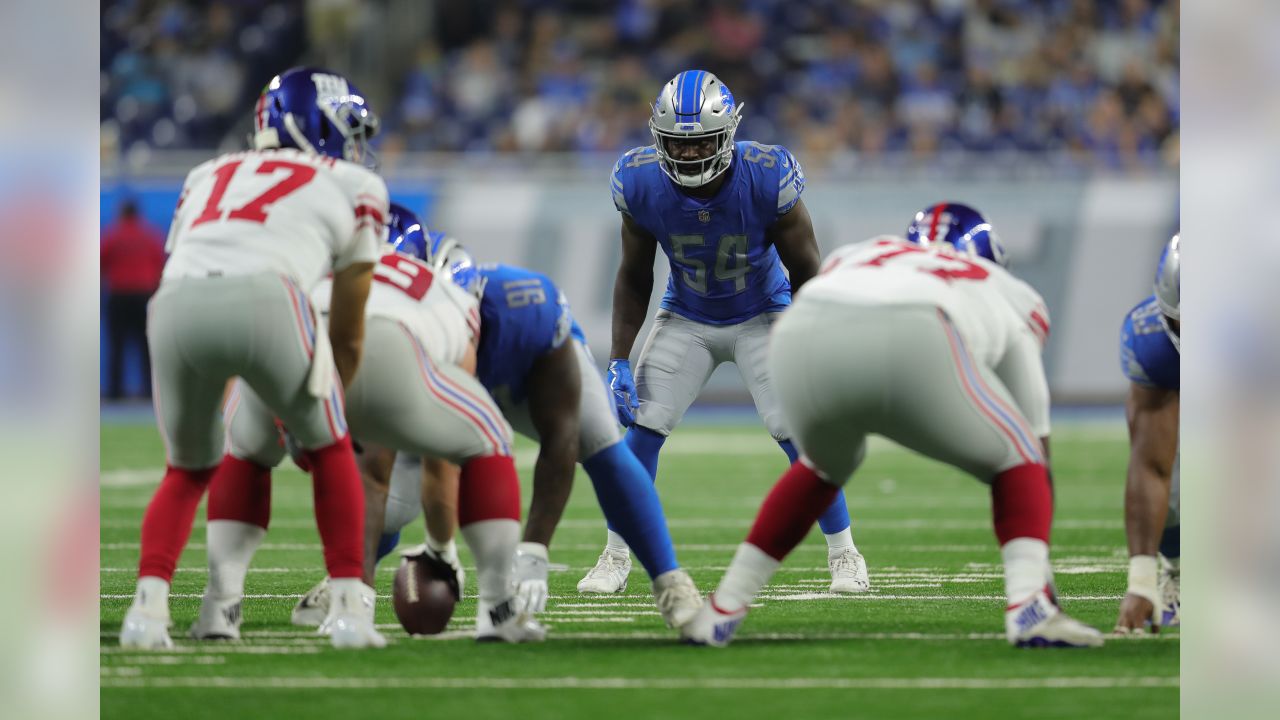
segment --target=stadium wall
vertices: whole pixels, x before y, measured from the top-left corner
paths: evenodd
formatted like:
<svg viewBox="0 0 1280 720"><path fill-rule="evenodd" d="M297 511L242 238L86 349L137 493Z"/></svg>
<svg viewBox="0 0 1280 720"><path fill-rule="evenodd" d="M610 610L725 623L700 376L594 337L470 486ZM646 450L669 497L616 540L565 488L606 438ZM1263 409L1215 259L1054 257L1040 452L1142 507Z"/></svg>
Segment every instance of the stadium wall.
<svg viewBox="0 0 1280 720"><path fill-rule="evenodd" d="M1126 385L1117 361L1118 331L1125 311L1150 292L1151 277L1162 245L1177 228L1177 180L1176 176L1067 178L1039 177L953 178L911 173L888 173L883 176L836 178L811 177L804 196L824 251L878 234L902 232L912 215L926 204L946 199L975 204L991 217L1009 248L1015 272L1041 291L1051 311L1053 328L1046 355L1051 387L1056 403L1113 403L1121 400ZM612 285L620 255L617 217L607 189L607 164L512 169L460 163L427 172L418 163L387 169L392 196L420 211L431 226L446 229L464 241L479 260L517 263L550 274L565 291L602 365L608 353ZM159 227L166 227L180 188L180 171L104 176L102 191L102 222L109 223L121 198L137 197L144 214ZM710 402L750 402L733 368L725 366L715 373L703 397ZM665 264L660 256L655 275L655 303L667 281Z"/></svg>

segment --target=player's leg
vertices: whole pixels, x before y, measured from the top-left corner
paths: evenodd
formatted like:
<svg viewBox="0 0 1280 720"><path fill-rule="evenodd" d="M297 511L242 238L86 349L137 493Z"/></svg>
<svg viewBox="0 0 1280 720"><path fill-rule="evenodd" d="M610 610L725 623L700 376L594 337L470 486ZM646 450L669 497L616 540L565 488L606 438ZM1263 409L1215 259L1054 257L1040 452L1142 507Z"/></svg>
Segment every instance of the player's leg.
<svg viewBox="0 0 1280 720"><path fill-rule="evenodd" d="M656 482L659 451L670 433L680 421L720 361L715 358L707 338L715 328L691 321L667 311L660 311L640 355L635 374L639 399L635 425L627 431L624 441L651 479ZM608 530L605 548L596 565L579 585L579 591L603 593L620 592L625 586L626 575L630 570L629 546L623 535L611 526Z"/></svg>
<svg viewBox="0 0 1280 720"><path fill-rule="evenodd" d="M435 364L404 325L381 318L371 318L366 328L366 363L352 387L352 422L362 438L405 452L445 459L461 467L457 501L459 526L476 560L478 590L477 640L518 642L543 639L545 633L519 605L511 589L512 561L519 540L520 492L512 451L512 431L492 399L475 378L455 366Z"/></svg>
<svg viewBox="0 0 1280 720"><path fill-rule="evenodd" d="M758 316L737 326L733 349L734 361L769 432L786 454L790 463L797 462L798 452L790 440L791 432L780 409L779 402L769 375L767 358L770 328L779 315L771 313ZM818 523L828 545L828 563L832 579L829 591L839 593L855 593L869 591L869 580L865 560L854 544L844 492L836 494L830 506L819 516Z"/></svg>
<svg viewBox="0 0 1280 720"><path fill-rule="evenodd" d="M383 647L386 640L373 628L373 610L377 595L363 580L364 492L347 426L341 384L334 373L328 388L313 396L309 380L313 364L315 352L326 352L323 344L316 346L319 328L304 292L290 281L280 276L256 275L244 294L254 301L254 356L239 374L283 425L302 451L311 470L315 513L330 581L331 611L321 629L337 647Z"/></svg>
<svg viewBox="0 0 1280 720"><path fill-rule="evenodd" d="M195 639L238 639L246 573L253 556L266 534L270 515L271 471L283 458L284 450L279 429L271 412L253 390L241 380L235 380L224 406L223 416L226 427L226 451L210 483L207 511L206 542L209 573L198 619L189 632Z"/></svg>
<svg viewBox="0 0 1280 720"><path fill-rule="evenodd" d="M959 468L990 484L995 532L1004 562L1007 601L1006 632L1009 642L1021 646L1059 645L1094 646L1103 642L1100 633L1066 616L1057 606L1049 560L1049 539L1053 507L1052 491L1041 443L999 379L971 355L955 327L942 312L903 308L893 312L891 342L899 357L889 387L894 401L886 406L885 421L878 430L897 443Z"/></svg>
<svg viewBox="0 0 1280 720"><path fill-rule="evenodd" d="M777 323L768 361L782 411L803 451L803 456L784 473L764 501L746 541L740 545L716 591L712 593L697 616L681 632L692 643L726 645L746 613L746 609L780 565L784 557L800 543L865 455L865 426L878 394L874 348L849 342L847 333L833 334L830 329L831 318L822 306L798 305ZM850 382L847 367L859 367L859 376Z"/></svg>
<svg viewBox="0 0 1280 720"><path fill-rule="evenodd" d="M149 324L153 362L153 402L166 453L166 472L145 513L142 524L137 593L123 623L120 640L121 646L154 649L173 646L167 630L169 622L168 593L177 562L188 540L199 503L218 464L222 443L219 408L226 376L217 373L226 358L208 353L208 335L218 335L223 328L208 302L201 302L199 288L188 287L186 283L175 283L161 290L153 304Z"/></svg>

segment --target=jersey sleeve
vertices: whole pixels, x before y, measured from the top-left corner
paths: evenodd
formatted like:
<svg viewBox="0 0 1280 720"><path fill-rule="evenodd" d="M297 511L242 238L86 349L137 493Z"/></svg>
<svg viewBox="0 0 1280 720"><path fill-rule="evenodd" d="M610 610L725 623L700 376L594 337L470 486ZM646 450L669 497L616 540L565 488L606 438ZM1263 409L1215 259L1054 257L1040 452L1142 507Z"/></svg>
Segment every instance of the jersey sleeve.
<svg viewBox="0 0 1280 720"><path fill-rule="evenodd" d="M571 335L575 325L568 301L563 292L556 290L556 302L557 308L555 330L552 340L551 349L556 349L563 345Z"/></svg>
<svg viewBox="0 0 1280 720"><path fill-rule="evenodd" d="M1138 355L1133 311L1126 315L1121 329L1120 338L1120 363L1122 371L1129 381L1144 385L1156 385L1141 362Z"/></svg>
<svg viewBox="0 0 1280 720"><path fill-rule="evenodd" d="M799 200L805 186L805 178L803 170L800 164L790 151L781 146L773 146L772 151L778 166L778 187L776 211L778 216L786 215Z"/></svg>
<svg viewBox="0 0 1280 720"><path fill-rule="evenodd" d="M624 183L624 164L628 158L634 151L632 151L622 156L615 164L610 177L610 184L613 201L615 207L619 212L630 215L630 210L627 202L626 193L626 189Z"/></svg>
<svg viewBox="0 0 1280 720"><path fill-rule="evenodd" d="M1000 286L1004 296L1020 320L1033 334L1042 351L1046 345L1050 335L1051 326L1049 310L1042 297L1031 285L1002 270L998 273L1002 280Z"/></svg>
<svg viewBox="0 0 1280 720"><path fill-rule="evenodd" d="M376 261L380 254L380 248L385 239L387 218L389 214L389 201L387 188L381 177L361 167L357 168L360 179L353 183L354 189L352 201L355 224L352 237L335 249L334 270L339 271L353 264Z"/></svg>

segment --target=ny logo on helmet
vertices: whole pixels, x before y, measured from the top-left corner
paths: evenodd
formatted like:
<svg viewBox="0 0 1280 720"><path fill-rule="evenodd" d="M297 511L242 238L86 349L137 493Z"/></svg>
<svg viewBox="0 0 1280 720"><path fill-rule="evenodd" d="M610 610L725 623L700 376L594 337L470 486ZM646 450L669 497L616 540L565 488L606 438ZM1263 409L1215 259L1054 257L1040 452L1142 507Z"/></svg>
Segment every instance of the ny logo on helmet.
<svg viewBox="0 0 1280 720"><path fill-rule="evenodd" d="M346 79L340 76L322 73L314 73L310 76L316 87L318 101L337 101L346 99L351 93Z"/></svg>

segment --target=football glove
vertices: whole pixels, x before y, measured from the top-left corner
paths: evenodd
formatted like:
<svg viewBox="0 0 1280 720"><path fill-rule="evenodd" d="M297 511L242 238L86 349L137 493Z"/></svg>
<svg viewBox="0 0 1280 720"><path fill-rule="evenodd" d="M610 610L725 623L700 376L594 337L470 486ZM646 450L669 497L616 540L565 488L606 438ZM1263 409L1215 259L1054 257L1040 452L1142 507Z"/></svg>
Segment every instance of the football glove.
<svg viewBox="0 0 1280 720"><path fill-rule="evenodd" d="M619 422L626 427L631 427L635 422L635 412L638 406L635 384L633 379L629 359L615 359L610 361L607 374L607 382L613 394L615 407Z"/></svg>
<svg viewBox="0 0 1280 720"><path fill-rule="evenodd" d="M534 613L544 611L549 592L548 587L549 566L546 546L539 543L523 542L518 545L514 561L514 577L517 587L517 597L527 613Z"/></svg>
<svg viewBox="0 0 1280 720"><path fill-rule="evenodd" d="M402 556L407 558L419 557L431 567L432 576L445 580L453 594L456 600L461 600L465 583L465 572L459 562L456 554L448 552L438 552L424 544L401 552Z"/></svg>

